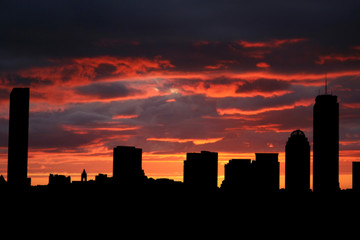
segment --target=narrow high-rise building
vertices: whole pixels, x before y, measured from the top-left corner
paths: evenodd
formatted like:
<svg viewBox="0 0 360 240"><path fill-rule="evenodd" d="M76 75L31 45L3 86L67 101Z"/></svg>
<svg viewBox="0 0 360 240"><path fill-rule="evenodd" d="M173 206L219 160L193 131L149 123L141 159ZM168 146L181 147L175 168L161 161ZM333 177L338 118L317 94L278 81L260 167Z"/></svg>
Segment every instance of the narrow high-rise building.
<svg viewBox="0 0 360 240"><path fill-rule="evenodd" d="M290 192L308 192L310 189L310 145L303 131L298 130L294 130L291 134L286 144L285 149L285 189Z"/></svg>
<svg viewBox="0 0 360 240"><path fill-rule="evenodd" d="M10 102L9 125L8 153L8 176L7 174L8 184L13 188L22 188L26 187L30 185L30 179L27 178L28 156L28 140L29 118L29 98L30 88L14 88L10 94Z"/></svg>
<svg viewBox="0 0 360 240"><path fill-rule="evenodd" d="M337 101L337 96L328 94L326 89L325 94L316 96L313 114L313 188L314 192L335 192L339 190L339 104Z"/></svg>

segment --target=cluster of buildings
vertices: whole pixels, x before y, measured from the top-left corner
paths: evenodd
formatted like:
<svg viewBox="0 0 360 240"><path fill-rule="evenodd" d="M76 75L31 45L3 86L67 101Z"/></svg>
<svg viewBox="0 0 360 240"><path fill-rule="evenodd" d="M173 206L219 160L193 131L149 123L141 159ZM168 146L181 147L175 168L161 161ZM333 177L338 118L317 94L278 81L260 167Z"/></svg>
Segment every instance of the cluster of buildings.
<svg viewBox="0 0 360 240"><path fill-rule="evenodd" d="M255 160L247 159L231 159L224 167L224 179L219 189L218 184L218 153L206 151L198 153L187 153L183 171L183 182L178 182L168 179L149 179L145 174L142 168L142 149L129 146L116 146L113 151L113 176L109 177L105 174L100 174L93 180L87 180L87 174L85 170L81 173L81 181L71 181L70 177L59 175L50 174L48 187L87 186L116 186L120 185L125 188L135 188L141 186L161 186L165 189L187 189L195 191L222 191L231 193L252 192L279 192L280 173L279 168L278 153L255 153ZM325 90L325 94L316 97L313 114L313 191L323 193L340 191L339 180L339 104L335 95L328 94ZM7 183L1 175L0 180L0 186L6 186L11 189L30 189L31 182L27 175L29 108L29 88L14 88L10 95L9 141L8 150L8 168ZM310 192L310 153L311 149L310 144L303 131L296 130L291 133L285 147L285 191L292 192ZM360 192L360 162L353 162L353 191Z"/></svg>

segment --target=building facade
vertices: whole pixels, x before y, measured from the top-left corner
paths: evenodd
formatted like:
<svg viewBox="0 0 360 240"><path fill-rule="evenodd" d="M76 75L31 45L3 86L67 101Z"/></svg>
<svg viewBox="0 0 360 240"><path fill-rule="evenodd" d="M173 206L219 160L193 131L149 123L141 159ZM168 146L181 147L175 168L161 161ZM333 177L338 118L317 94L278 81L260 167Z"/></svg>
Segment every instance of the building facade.
<svg viewBox="0 0 360 240"><path fill-rule="evenodd" d="M339 190L339 104L337 101L337 96L327 94L316 96L313 112L313 188L314 192L334 192Z"/></svg>
<svg viewBox="0 0 360 240"><path fill-rule="evenodd" d="M254 187L257 192L275 192L279 191L280 176L279 173L280 166L278 160L278 153L255 153L256 159L252 164L254 169L255 175Z"/></svg>
<svg viewBox="0 0 360 240"><path fill-rule="evenodd" d="M28 160L28 141L29 119L29 106L30 88L14 88L10 94L10 103L9 126L8 151L8 173L7 177L9 186L13 188L22 188L30 186L30 180L27 176Z"/></svg>
<svg viewBox="0 0 360 240"><path fill-rule="evenodd" d="M113 151L113 178L114 182L126 184L130 185L139 183L143 181L145 176L142 167L142 149L129 146L116 146Z"/></svg>
<svg viewBox="0 0 360 240"><path fill-rule="evenodd" d="M215 152L201 151L201 153L188 153L185 161L184 162L184 183L186 187L196 190L200 190L211 191L217 189L218 179L218 153Z"/></svg>
<svg viewBox="0 0 360 240"><path fill-rule="evenodd" d="M308 192L310 189L310 144L303 131L297 130L292 132L286 144L285 149L285 189L290 192Z"/></svg>

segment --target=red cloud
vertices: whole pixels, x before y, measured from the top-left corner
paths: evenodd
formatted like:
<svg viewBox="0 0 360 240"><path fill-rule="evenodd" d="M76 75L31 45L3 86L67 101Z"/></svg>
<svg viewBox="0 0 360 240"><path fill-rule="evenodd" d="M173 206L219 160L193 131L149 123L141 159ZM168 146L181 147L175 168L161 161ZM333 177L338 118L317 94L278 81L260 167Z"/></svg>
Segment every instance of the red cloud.
<svg viewBox="0 0 360 240"><path fill-rule="evenodd" d="M288 109L292 109L299 106L309 106L314 103L314 99L305 99L297 101L293 104L289 105L285 105L274 107L270 107L262 108L254 110L244 110L236 108L218 108L217 111L219 115L255 115L271 111L279 111Z"/></svg>
<svg viewBox="0 0 360 240"><path fill-rule="evenodd" d="M206 41L202 40L204 41L199 41L193 42L193 46L198 47L208 45L211 43L208 41Z"/></svg>
<svg viewBox="0 0 360 240"><path fill-rule="evenodd" d="M227 66L221 63L214 65L209 65L204 67L205 69L216 70L216 69L225 68L226 70Z"/></svg>
<svg viewBox="0 0 360 240"><path fill-rule="evenodd" d="M306 40L308 39L302 38L295 38L293 39L289 39L273 40L266 42L250 42L241 40L239 41L235 41L237 44L245 48L275 48L285 44L291 44L301 42Z"/></svg>
<svg viewBox="0 0 360 240"><path fill-rule="evenodd" d="M174 68L175 66L171 64L169 60L162 59L160 55L153 59L143 58L120 58L108 56L92 57L70 59L65 61L55 60L50 60L55 66L40 67L36 67L22 70L17 73L20 76L24 78L32 78L36 79L40 82L49 80L55 84L59 84L63 86L75 86L94 81L115 79L120 80L127 77L141 77L154 71L163 70L167 68Z"/></svg>
<svg viewBox="0 0 360 240"><path fill-rule="evenodd" d="M257 67L262 68L269 68L270 66L268 63L264 62L260 62L256 64Z"/></svg>
<svg viewBox="0 0 360 240"><path fill-rule="evenodd" d="M317 64L319 64L321 65L325 63L325 61L338 61L342 62L347 61L360 61L360 55L355 55L350 56L342 55L328 55L326 56L320 56L318 61L314 62Z"/></svg>
<svg viewBox="0 0 360 240"><path fill-rule="evenodd" d="M215 138L197 139L188 139L170 138L148 138L145 140L150 141L158 141L167 142L184 143L191 142L196 145L201 145L210 143L214 143L222 140L224 138Z"/></svg>

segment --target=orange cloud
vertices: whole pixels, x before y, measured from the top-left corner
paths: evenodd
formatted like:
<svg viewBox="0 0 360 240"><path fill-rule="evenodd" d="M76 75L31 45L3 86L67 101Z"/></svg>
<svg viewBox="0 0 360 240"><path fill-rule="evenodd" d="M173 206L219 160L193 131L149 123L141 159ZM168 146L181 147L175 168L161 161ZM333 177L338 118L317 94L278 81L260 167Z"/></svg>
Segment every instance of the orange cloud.
<svg viewBox="0 0 360 240"><path fill-rule="evenodd" d="M262 68L269 68L270 66L268 63L264 62L260 62L256 64L257 67Z"/></svg>
<svg viewBox="0 0 360 240"><path fill-rule="evenodd" d="M309 106L314 103L314 99L306 99L298 101L291 105L284 105L276 107L270 107L253 110L244 110L236 108L217 108L217 111L219 115L234 115L238 114L243 115L255 115L271 111L279 111L288 109L292 109L299 106Z"/></svg>
<svg viewBox="0 0 360 240"><path fill-rule="evenodd" d="M307 40L308 39L302 38L295 38L293 39L289 39L273 40L266 42L250 42L241 40L239 41L235 41L237 44L245 48L275 48L285 44L291 44L296 43Z"/></svg>
<svg viewBox="0 0 360 240"><path fill-rule="evenodd" d="M67 131L71 131L78 134L86 134L91 131L108 131L117 132L133 130L137 130L141 128L140 126L129 126L121 124L116 123L118 122L112 123L107 123L105 122L101 124L105 127L89 126L76 126L64 124L62 124L62 128Z"/></svg>
<svg viewBox="0 0 360 240"><path fill-rule="evenodd" d="M152 71L161 70L168 68L174 68L175 66L171 64L169 60L162 59L161 56L155 57L154 59L142 58L144 57L136 58L122 58L107 56L101 56L97 57L89 57L64 60L48 60L57 66L36 67L20 70L17 74L24 78L33 78L38 80L39 82L44 81L50 81L56 85L67 86L78 86L92 82L100 77L103 80L118 81L122 79L136 76L141 77Z"/></svg>
<svg viewBox="0 0 360 240"><path fill-rule="evenodd" d="M349 61L360 61L360 56L354 56L336 55L329 55L325 56L319 56L319 60L314 63L322 65L327 61L338 61L342 62Z"/></svg>
<svg viewBox="0 0 360 240"><path fill-rule="evenodd" d="M103 57L89 58L84 58L74 59L73 61L78 64L82 66L89 66L95 69L95 68L100 66L100 64L107 64L117 67L113 72L114 75L118 75L137 76L142 75L138 73L146 73L149 71L156 69L160 69L171 68L176 67L171 64L169 60L163 60L160 55L154 59L140 58L120 58L108 56L101 56Z"/></svg>
<svg viewBox="0 0 360 240"><path fill-rule="evenodd" d="M281 124L266 124L262 125L244 125L240 128L233 129L229 128L225 129L229 131L236 130L253 130L258 133L262 133L272 131L270 132L283 133L288 133L293 131L293 129L280 129Z"/></svg>
<svg viewBox="0 0 360 240"><path fill-rule="evenodd" d="M136 115L116 115L111 118L113 119L127 119L136 118L139 116L135 114Z"/></svg>
<svg viewBox="0 0 360 240"><path fill-rule="evenodd" d="M233 64L238 62L235 60L221 60L215 65L208 65L204 67L206 69L213 70L222 69L220 68L228 69L228 64Z"/></svg>
<svg viewBox="0 0 360 240"><path fill-rule="evenodd" d="M360 140L341 140L340 139L339 144L345 146L351 145L355 145L360 146Z"/></svg>
<svg viewBox="0 0 360 240"><path fill-rule="evenodd" d="M220 63L215 65L210 65L203 67L206 69L215 70L216 69L225 68L226 70L227 66L225 65Z"/></svg>
<svg viewBox="0 0 360 240"><path fill-rule="evenodd" d="M194 79L194 84L187 84L181 85L181 84L177 87L178 91L184 95L202 94L208 97L216 98L231 97L250 97L261 96L268 97L281 96L287 94L292 92L289 90L264 91L254 89L251 91L238 91L240 83L234 82L223 84L214 84L210 81L205 80L203 81L195 81ZM228 78L231 79L231 77Z"/></svg>
<svg viewBox="0 0 360 240"><path fill-rule="evenodd" d="M145 140L150 141L154 141L169 142L182 143L191 142L196 145L201 145L210 143L214 143L222 140L224 138L216 138L198 139L188 139L170 138L148 138Z"/></svg>
<svg viewBox="0 0 360 240"><path fill-rule="evenodd" d="M360 103L343 103L341 104L347 108L356 109L360 108Z"/></svg>

